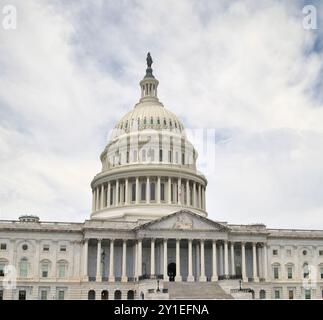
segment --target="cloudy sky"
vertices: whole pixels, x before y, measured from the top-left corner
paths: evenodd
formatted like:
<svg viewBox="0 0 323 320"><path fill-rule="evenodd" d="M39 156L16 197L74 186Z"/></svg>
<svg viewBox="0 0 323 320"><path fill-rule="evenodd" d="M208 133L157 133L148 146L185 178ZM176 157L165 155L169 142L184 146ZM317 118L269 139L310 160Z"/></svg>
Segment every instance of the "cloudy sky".
<svg viewBox="0 0 323 320"><path fill-rule="evenodd" d="M99 155L106 143L108 133L116 121L138 101L140 91L138 84L145 72L145 54L150 51L154 60L154 73L160 82L159 97L166 107L178 115L189 129L206 129L215 134L214 144L215 156L212 163L206 160L203 144L196 141L200 155L200 168L208 177L207 206L209 216L214 219L240 224L261 222L272 228L306 228L323 229L323 46L322 40L323 6L317 1L312 1L318 10L317 30L303 29L303 1L246 0L242 1L185 1L158 0L136 1L92 1L0 0L0 21L5 17L1 9L8 3L17 7L17 30L5 30L0 24L0 219L15 219L22 214L36 214L43 220L80 221L89 218L91 203L90 181L100 169Z"/></svg>

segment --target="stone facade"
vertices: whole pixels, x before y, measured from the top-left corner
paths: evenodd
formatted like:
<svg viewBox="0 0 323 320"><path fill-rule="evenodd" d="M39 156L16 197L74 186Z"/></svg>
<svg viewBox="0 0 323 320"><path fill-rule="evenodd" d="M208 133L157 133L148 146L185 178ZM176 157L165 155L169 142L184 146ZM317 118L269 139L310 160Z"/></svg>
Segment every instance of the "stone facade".
<svg viewBox="0 0 323 320"><path fill-rule="evenodd" d="M226 222L214 221L207 218L205 193L207 180L196 168L197 152L186 136L182 123L160 103L157 97L158 82L152 74L152 69L148 66L145 78L140 82L141 98L138 104L117 123L110 141L101 155L102 170L92 181L92 209L91 218L83 223L42 222L37 217L23 216L17 221L0 221L0 299L167 299L203 297L210 299L225 299L229 298L246 299L319 299L323 298L323 231L267 229L263 224L245 225L231 225ZM10 286L10 281L16 282L14 286Z"/></svg>

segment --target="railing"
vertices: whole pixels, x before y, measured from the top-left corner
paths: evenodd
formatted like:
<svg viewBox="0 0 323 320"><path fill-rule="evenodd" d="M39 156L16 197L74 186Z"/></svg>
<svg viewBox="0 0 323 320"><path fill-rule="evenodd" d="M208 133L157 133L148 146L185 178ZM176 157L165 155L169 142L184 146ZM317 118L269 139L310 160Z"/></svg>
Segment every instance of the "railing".
<svg viewBox="0 0 323 320"><path fill-rule="evenodd" d="M219 275L218 278L218 280L238 280L242 279L242 275Z"/></svg>

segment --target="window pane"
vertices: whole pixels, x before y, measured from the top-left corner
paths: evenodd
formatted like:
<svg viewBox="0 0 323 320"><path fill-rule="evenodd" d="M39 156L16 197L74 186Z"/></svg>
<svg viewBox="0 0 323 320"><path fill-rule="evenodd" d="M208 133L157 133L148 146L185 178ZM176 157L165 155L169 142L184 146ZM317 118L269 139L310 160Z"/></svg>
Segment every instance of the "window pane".
<svg viewBox="0 0 323 320"><path fill-rule="evenodd" d="M136 185L134 182L131 187L132 196L131 199L133 201L137 200L136 199Z"/></svg>
<svg viewBox="0 0 323 320"><path fill-rule="evenodd" d="M61 278L65 278L65 271L66 267L65 269L65 264L60 264L59 267L59 277Z"/></svg>
<svg viewBox="0 0 323 320"><path fill-rule="evenodd" d="M144 201L146 200L146 183L142 183L141 186L141 200Z"/></svg>
<svg viewBox="0 0 323 320"><path fill-rule="evenodd" d="M155 201L155 184L156 183L152 182L150 184L150 200Z"/></svg>
<svg viewBox="0 0 323 320"><path fill-rule="evenodd" d="M161 201L164 201L165 199L165 187L164 183L161 183L161 195L160 195L161 197Z"/></svg>

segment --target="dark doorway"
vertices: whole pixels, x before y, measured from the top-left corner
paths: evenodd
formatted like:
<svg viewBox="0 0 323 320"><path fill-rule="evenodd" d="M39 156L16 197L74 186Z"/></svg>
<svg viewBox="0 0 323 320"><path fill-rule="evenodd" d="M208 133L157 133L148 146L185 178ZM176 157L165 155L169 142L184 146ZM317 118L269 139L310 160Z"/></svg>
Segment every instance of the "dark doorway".
<svg viewBox="0 0 323 320"><path fill-rule="evenodd" d="M127 294L127 299L130 300L134 300L134 291L133 290L129 290Z"/></svg>
<svg viewBox="0 0 323 320"><path fill-rule="evenodd" d="M121 300L121 291L120 290L116 290L114 294L114 299L117 300Z"/></svg>
<svg viewBox="0 0 323 320"><path fill-rule="evenodd" d="M168 271L169 281L173 281L175 280L176 272L176 264L174 263L170 263L168 266Z"/></svg>
<svg viewBox="0 0 323 320"><path fill-rule="evenodd" d="M95 291L94 290L90 290L88 293L88 300L95 300Z"/></svg>
<svg viewBox="0 0 323 320"><path fill-rule="evenodd" d="M21 300L26 300L26 291L24 290L19 290L19 294L18 299Z"/></svg>
<svg viewBox="0 0 323 320"><path fill-rule="evenodd" d="M103 290L101 293L101 300L108 300L108 291L107 290Z"/></svg>

